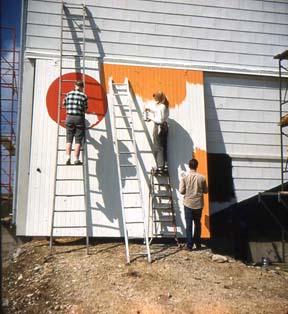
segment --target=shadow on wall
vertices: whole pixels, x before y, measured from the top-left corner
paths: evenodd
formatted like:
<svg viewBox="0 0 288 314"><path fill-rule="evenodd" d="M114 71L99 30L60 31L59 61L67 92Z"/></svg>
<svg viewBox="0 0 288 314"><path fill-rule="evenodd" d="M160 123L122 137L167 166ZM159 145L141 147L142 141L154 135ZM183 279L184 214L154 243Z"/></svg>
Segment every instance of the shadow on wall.
<svg viewBox="0 0 288 314"><path fill-rule="evenodd" d="M182 171L186 171L188 167L189 160L192 158L192 154L194 150L194 144L191 138L191 136L178 122L173 119L169 119L168 122L169 126L168 145L168 158L169 172L171 177L172 189L174 204L175 211L176 215L177 227L181 234L181 235L185 235L185 227L181 218L181 212L182 210L184 213L182 197L178 198L176 191L178 191L180 182L179 175Z"/></svg>
<svg viewBox="0 0 288 314"><path fill-rule="evenodd" d="M114 151L110 121L107 117L105 120L106 126L106 136L101 135L98 142L94 137L92 133L97 131L97 129L88 130L86 136L88 145L90 145L98 152L98 156L95 160L95 167L97 168L92 170L98 180L99 185L97 191L90 187L90 194L101 194L103 199L103 206L98 202L90 204L91 210L91 216L94 211L100 211L112 222L116 220L118 221L119 227L110 227L114 229L120 229L121 234L123 234L121 207L121 202L120 193L116 193L115 191L120 191L118 180L117 160ZM98 225L92 222L92 216L90 223L91 227L106 227L108 226ZM105 169L109 169L110 171L105 173ZM93 160L94 159L88 156L89 160ZM119 203L119 207L115 205ZM115 208L119 208L116 212Z"/></svg>
<svg viewBox="0 0 288 314"><path fill-rule="evenodd" d="M103 47L99 34L101 32L100 28L96 25L94 18L90 10L89 10L86 5L86 13L89 20L91 30L92 30L94 38L91 39L87 38L86 39L87 43L88 42L96 43L99 56L98 59L98 67L99 71L101 69L101 65L105 56L104 48Z"/></svg>
<svg viewBox="0 0 288 314"><path fill-rule="evenodd" d="M88 20L89 24L86 24L85 27L88 31L88 29L92 31L93 37L89 38L86 33L85 42L88 43L96 43L99 56L98 59L98 70L99 70L105 55L102 43L99 34L101 31L96 24L93 15L86 5L86 21ZM64 13L67 19L68 26L71 33L73 41L70 43L74 43L75 49L78 55L82 55L83 46L81 41L82 37L78 37L79 31L77 32L81 26L77 25L75 22L76 18L82 22L82 15L71 13L69 9L64 5ZM75 68L81 68L80 58L75 58Z"/></svg>
<svg viewBox="0 0 288 314"><path fill-rule="evenodd" d="M231 157L225 154L214 154L208 153L208 171L209 193L209 201L212 202L219 202L219 203L232 201L235 197L234 186L232 174L232 161Z"/></svg>
<svg viewBox="0 0 288 314"><path fill-rule="evenodd" d="M278 201L278 194L276 193L273 195L266 195L264 199L269 208L270 208L273 215L258 201L258 194L248 199L233 205L221 211L211 215L211 229L212 237L216 240L222 238L229 239L232 243L232 253L238 258L248 261L252 259L250 250L249 249L249 243L254 241L259 242L263 241L268 242L281 241L281 225L286 228L286 242L287 240L288 230L287 226L288 216L288 198L286 195L282 196L283 200L282 203ZM273 189L269 190L269 192L276 192L281 190L281 186L278 186ZM281 252L275 251L275 256L281 256ZM287 183L283 190L288 191L288 187Z"/></svg>
<svg viewBox="0 0 288 314"><path fill-rule="evenodd" d="M190 135L178 122L173 119L169 118L168 121L169 128L168 139L168 155L169 175L170 175L174 209L176 215L177 227L182 236L185 234L185 227L181 218L180 214L180 208L183 208L182 203L182 199L178 199L177 191L178 191L180 181L179 178L179 172L186 171L188 167L188 163L192 156L194 149L194 145ZM139 118L141 119L143 127L143 135L147 138L151 152L153 149L153 142L150 134L146 125L143 121L142 114L142 108L138 102L133 90L133 86L130 86L133 101ZM140 166L142 167L143 173L147 173L146 172L142 158L138 155ZM149 179L147 175L145 178L147 183L149 184ZM154 161L154 165L150 166L155 166L156 164Z"/></svg>
<svg viewBox="0 0 288 314"><path fill-rule="evenodd" d="M206 122L207 145L208 157L208 171L209 193L209 201L221 203L226 202L231 203L235 201L235 196L232 172L232 158L227 154L218 116L217 111L222 109L223 105L219 103L216 108L215 98L217 98L219 102L221 102L213 90L212 86L216 86L223 83L224 77L213 74L213 77L209 77L207 73L204 78L205 79L204 90L205 100ZM213 212L213 203L211 207L211 212Z"/></svg>

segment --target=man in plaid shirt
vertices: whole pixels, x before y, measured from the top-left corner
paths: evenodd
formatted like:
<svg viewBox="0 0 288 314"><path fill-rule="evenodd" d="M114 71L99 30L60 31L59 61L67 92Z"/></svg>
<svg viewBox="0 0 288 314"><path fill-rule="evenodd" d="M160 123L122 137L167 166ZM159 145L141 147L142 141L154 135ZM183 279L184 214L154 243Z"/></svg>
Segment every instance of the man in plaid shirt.
<svg viewBox="0 0 288 314"><path fill-rule="evenodd" d="M74 164L77 165L81 165L82 163L79 159L81 144L85 134L85 113L88 107L88 100L87 96L83 93L84 85L83 81L77 81L75 85L75 89L67 94L65 98L63 103L66 108L67 117L66 118L66 165L71 165L71 152L73 139L75 138L74 157L75 157Z"/></svg>

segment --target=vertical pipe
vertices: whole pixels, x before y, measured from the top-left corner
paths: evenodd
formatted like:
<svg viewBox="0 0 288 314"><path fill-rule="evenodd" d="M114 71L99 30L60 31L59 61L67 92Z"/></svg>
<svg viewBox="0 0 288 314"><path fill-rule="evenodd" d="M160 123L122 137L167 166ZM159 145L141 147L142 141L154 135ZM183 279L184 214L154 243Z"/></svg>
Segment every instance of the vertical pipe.
<svg viewBox="0 0 288 314"><path fill-rule="evenodd" d="M283 191L284 177L284 165L283 142L283 128L281 124L280 125L280 142L281 166L281 191ZM279 104L280 120L278 121L281 121L282 115L282 84L281 65L281 57L279 60Z"/></svg>

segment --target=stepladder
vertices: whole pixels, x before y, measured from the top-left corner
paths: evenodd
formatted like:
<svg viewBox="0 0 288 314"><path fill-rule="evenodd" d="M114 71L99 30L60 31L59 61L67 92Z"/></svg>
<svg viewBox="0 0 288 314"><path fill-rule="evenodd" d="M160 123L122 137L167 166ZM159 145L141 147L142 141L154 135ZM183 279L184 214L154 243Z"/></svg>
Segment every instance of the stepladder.
<svg viewBox="0 0 288 314"><path fill-rule="evenodd" d="M173 197L170 177L168 169L164 172L160 174L152 167L150 175L150 191L149 195L150 201L150 208L149 213L150 217L149 234L151 234L150 243L156 238L173 238L179 247L179 242L177 236L176 216L174 208Z"/></svg>
<svg viewBox="0 0 288 314"><path fill-rule="evenodd" d="M86 20L87 18L85 5L70 4L63 1L61 3L61 20L60 43L59 68L59 83L57 113L57 136L55 154L55 167L53 183L53 197L51 214L50 237L50 252L52 252L53 238L67 236L72 237L86 237L87 254L88 252L89 243L88 216L89 200L88 161L85 135L82 144L82 158L83 162L81 165L67 164L65 159L66 141L65 119L63 101L67 93L74 88L75 80L65 79L65 73L72 73L78 80L82 80L85 87L85 42Z"/></svg>
<svg viewBox="0 0 288 314"><path fill-rule="evenodd" d="M151 262L151 258L148 234L148 208L145 208L143 200L143 188L141 180L139 161L140 156L135 138L134 119L135 109L128 79L123 83L116 83L110 80L109 85L112 105L113 137L115 151L117 162L118 176L123 225L123 230L125 242L126 259L127 263L131 263L131 256L135 257L142 256L146 257L148 262ZM143 241L144 246L133 245L133 241L137 239Z"/></svg>

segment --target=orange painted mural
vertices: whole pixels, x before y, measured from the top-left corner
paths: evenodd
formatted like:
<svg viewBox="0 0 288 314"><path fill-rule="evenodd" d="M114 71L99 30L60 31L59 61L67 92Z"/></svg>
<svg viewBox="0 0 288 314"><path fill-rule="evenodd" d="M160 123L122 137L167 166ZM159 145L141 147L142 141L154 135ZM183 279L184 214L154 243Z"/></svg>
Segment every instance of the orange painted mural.
<svg viewBox="0 0 288 314"><path fill-rule="evenodd" d="M106 113L107 109L107 100L105 92L102 87L100 83L90 76L85 74L85 92L88 97L88 107L87 114L90 115L97 115L97 117L95 116L95 122L88 127L91 128L98 124L104 117ZM48 89L46 96L46 104L48 113L51 119L57 123L58 109L59 78L56 78L51 84ZM74 89L74 82L77 80L82 79L82 74L74 72L62 75L62 80L66 81L62 86L62 90L63 94L61 97L61 104L64 98L64 94ZM60 112L60 126L65 127L66 112L65 108L61 105Z"/></svg>
<svg viewBox="0 0 288 314"><path fill-rule="evenodd" d="M110 78L117 83L123 83L126 77L129 80L131 89L136 96L142 98L143 102L153 100L152 94L160 90L168 96L170 109L183 105L184 101L187 97L187 83L194 85L200 85L203 89L203 72L199 71L179 69L163 68L125 65L111 64L103 64L101 81L104 85L107 93L109 93L108 84ZM203 174L208 181L207 156L207 152L196 147L191 149L191 157L194 156L199 162L199 167L198 171ZM209 199L207 194L204 196L205 206L203 210L202 221L202 237L206 238L210 238L209 213ZM191 103L186 101L184 105L192 105ZM202 128L206 128L204 124Z"/></svg>
<svg viewBox="0 0 288 314"><path fill-rule="evenodd" d="M109 77L112 77L114 82L124 82L125 77L129 78L130 83L134 93L139 96L145 101L154 99L152 98L153 93L159 90L163 91L169 97L169 106L172 108L181 104L186 96L186 82L203 85L203 71L198 71L175 69L161 68L149 67L133 66L109 64L103 64L103 72L106 89L108 88L108 83Z"/></svg>

